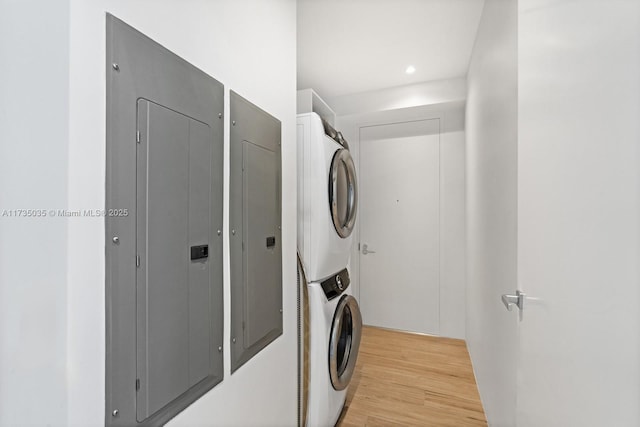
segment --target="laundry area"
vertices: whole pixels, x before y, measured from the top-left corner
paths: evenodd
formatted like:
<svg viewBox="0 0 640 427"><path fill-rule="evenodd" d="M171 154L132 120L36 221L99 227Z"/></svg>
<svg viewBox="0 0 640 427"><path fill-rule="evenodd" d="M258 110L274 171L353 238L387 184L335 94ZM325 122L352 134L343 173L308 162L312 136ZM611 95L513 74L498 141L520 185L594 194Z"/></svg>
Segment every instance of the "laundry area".
<svg viewBox="0 0 640 427"><path fill-rule="evenodd" d="M0 5L0 311L0 427L63 426L377 427L397 426L583 427L640 426L640 111L640 4L634 0L225 0L1 0Z"/></svg>

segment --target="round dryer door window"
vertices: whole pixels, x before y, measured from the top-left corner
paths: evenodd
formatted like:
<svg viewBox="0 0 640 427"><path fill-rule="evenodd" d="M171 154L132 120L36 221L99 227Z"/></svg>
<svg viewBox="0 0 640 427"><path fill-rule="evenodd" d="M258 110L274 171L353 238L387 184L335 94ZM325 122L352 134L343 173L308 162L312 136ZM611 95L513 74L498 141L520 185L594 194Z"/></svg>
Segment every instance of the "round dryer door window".
<svg viewBox="0 0 640 427"><path fill-rule="evenodd" d="M339 149L334 155L329 176L329 195L330 207L333 223L337 232L342 238L346 238L352 233L355 223L357 207L357 185L355 167L352 157L347 149Z"/></svg>
<svg viewBox="0 0 640 427"><path fill-rule="evenodd" d="M359 308L356 300L353 296L345 295L341 299L337 306L332 325L329 349L329 366L330 376L333 387L337 390L344 390L348 385L354 372L361 339L362 325L362 320Z"/></svg>

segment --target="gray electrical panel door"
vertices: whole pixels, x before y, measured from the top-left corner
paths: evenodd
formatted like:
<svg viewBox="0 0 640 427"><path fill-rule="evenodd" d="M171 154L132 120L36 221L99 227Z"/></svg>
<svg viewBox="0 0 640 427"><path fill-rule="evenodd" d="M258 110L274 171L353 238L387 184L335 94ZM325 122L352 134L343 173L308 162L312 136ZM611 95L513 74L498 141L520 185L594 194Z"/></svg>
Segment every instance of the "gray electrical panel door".
<svg viewBox="0 0 640 427"><path fill-rule="evenodd" d="M223 290L222 286L223 158L223 130L224 86L219 82L113 16L107 14L107 142L105 231L106 235L106 374L105 425L112 426L161 426L223 379Z"/></svg>
<svg viewBox="0 0 640 427"><path fill-rule="evenodd" d="M279 206L278 188L279 182L277 153L247 141L243 141L243 211L245 242L245 252L243 263L245 294L245 313L244 348L251 348L281 324L281 278L281 247L279 240Z"/></svg>
<svg viewBox="0 0 640 427"><path fill-rule="evenodd" d="M231 91L230 103L231 117L231 152L230 208L231 246L230 250L231 264L231 368L233 372L265 347L282 333L282 256L281 233L281 152L280 148L281 124L278 120Z"/></svg>
<svg viewBox="0 0 640 427"><path fill-rule="evenodd" d="M141 259L137 276L137 372L141 384L137 397L137 421L143 421L209 375L212 370L210 326L209 287L211 270L208 258L208 247L211 234L211 129L206 124L145 100L138 100L138 118L142 136L139 144L137 163L137 237L138 255Z"/></svg>

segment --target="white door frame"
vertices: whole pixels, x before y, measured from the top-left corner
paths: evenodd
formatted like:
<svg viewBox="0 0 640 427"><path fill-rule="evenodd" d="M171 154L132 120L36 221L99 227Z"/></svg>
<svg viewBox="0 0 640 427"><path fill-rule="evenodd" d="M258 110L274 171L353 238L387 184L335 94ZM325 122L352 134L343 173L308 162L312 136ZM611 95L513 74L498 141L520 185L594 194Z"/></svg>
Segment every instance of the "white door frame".
<svg viewBox="0 0 640 427"><path fill-rule="evenodd" d="M459 214L465 211L465 167L464 162L466 147L464 133L464 115L466 100L444 102L440 104L414 106L342 116L337 117L337 126L349 141L358 174L360 170L360 128L371 126L430 119L440 119L441 140L440 151L441 161L445 166L441 168L440 183L444 188L441 212L440 269L441 273L440 286L440 333L444 336L462 339L466 337L466 265L466 223L462 214L462 220ZM354 243L349 264L354 296L360 297L359 251L357 245L361 238L360 222L358 216L354 233Z"/></svg>

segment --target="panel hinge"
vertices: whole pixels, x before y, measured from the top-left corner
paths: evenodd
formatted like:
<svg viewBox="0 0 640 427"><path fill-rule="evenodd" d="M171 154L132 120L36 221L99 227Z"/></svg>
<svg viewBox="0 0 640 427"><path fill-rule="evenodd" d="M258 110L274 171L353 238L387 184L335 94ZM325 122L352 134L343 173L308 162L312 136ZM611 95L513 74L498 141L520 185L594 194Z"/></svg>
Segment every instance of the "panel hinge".
<svg viewBox="0 0 640 427"><path fill-rule="evenodd" d="M136 267L139 267L141 262L140 257L139 255L136 255Z"/></svg>
<svg viewBox="0 0 640 427"><path fill-rule="evenodd" d="M140 131L136 131L136 142L139 143L141 142L141 135Z"/></svg>
<svg viewBox="0 0 640 427"><path fill-rule="evenodd" d="M136 379L135 383L135 387L136 391L140 390L140 379Z"/></svg>

